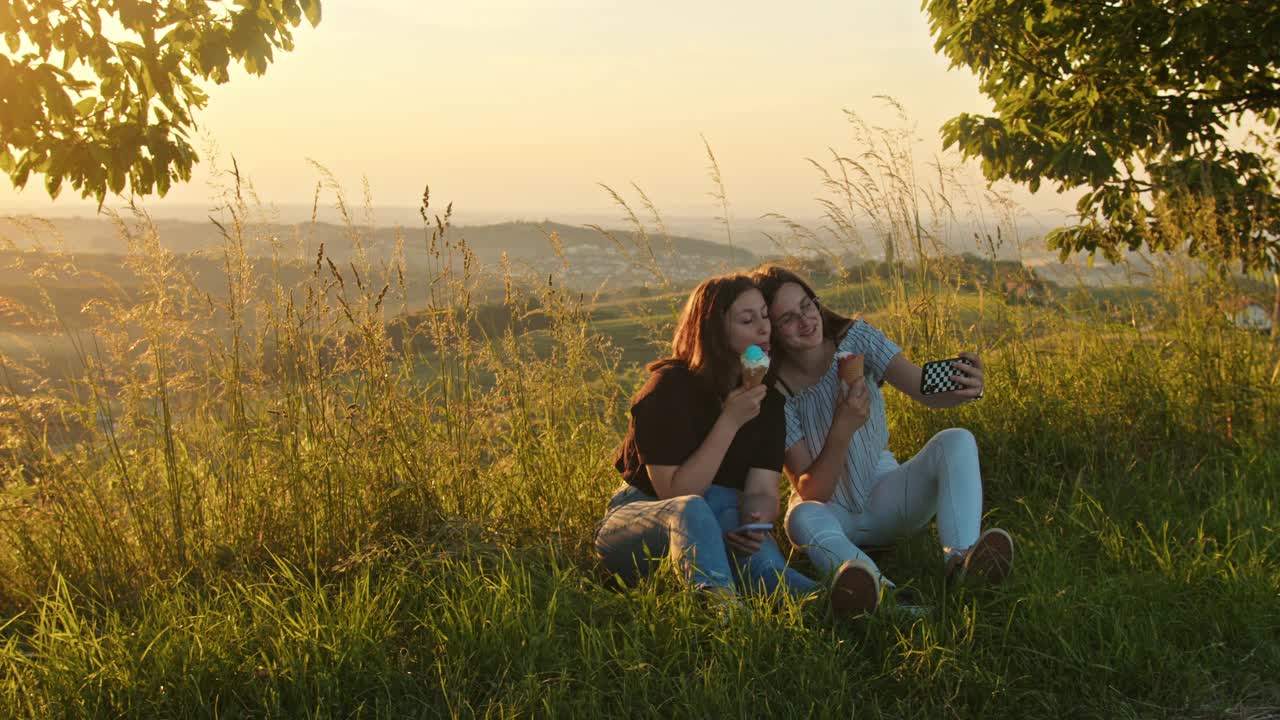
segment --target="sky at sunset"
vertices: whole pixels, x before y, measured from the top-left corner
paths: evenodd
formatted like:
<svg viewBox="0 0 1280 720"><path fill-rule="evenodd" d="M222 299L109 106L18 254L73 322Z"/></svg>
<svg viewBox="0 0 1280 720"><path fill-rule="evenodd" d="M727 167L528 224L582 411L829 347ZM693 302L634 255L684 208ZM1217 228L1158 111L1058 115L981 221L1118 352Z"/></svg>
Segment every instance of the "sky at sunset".
<svg viewBox="0 0 1280 720"><path fill-rule="evenodd" d="M816 215L817 176L804 158L826 156L829 147L852 153L846 107L879 124L899 122L874 95L890 94L906 107L921 139L917 152L923 159L940 150L936 128L955 112L989 110L973 76L934 54L925 15L914 2L739 2L735 3L485 0L325 0L322 24L296 30L296 50L279 56L263 78L237 73L229 84L212 88L198 143L202 155L234 156L266 202L310 204L318 174L308 160L323 164L358 198L362 177L368 177L375 206L413 207L428 181L436 198L453 201L465 219L467 212L543 217L610 212L612 203L596 183L642 186L664 213L715 215L702 134L718 156L734 215L748 217L771 211ZM67 194L51 205L37 177L23 193L0 186L0 206L11 211L69 211L84 202ZM190 185L175 187L164 200L147 200L159 215L169 206L209 204L210 162L203 162ZM1016 196L1029 212L1062 216L1072 203L1049 190Z"/></svg>

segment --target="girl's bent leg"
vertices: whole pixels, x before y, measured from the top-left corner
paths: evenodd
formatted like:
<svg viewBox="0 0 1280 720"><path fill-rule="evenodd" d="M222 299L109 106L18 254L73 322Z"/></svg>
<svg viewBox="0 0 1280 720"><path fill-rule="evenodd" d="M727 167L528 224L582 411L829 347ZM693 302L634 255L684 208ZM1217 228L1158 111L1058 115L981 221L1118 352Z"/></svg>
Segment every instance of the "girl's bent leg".
<svg viewBox="0 0 1280 720"><path fill-rule="evenodd" d="M853 535L857 541L869 543L893 542L922 528L936 513L939 538L944 551L948 555L968 549L978 538L982 508L982 486L976 442L968 430L951 428L934 435L916 455L901 465L881 475L870 494L867 509L856 519L860 530Z"/></svg>
<svg viewBox="0 0 1280 720"><path fill-rule="evenodd" d="M718 522L704 498L694 495L657 500L633 488L622 492L633 493L636 498L611 507L596 533L595 546L604 567L630 584L651 572L663 556L670 554L693 587L733 592L733 581Z"/></svg>
<svg viewBox="0 0 1280 720"><path fill-rule="evenodd" d="M817 588L817 583L796 570L789 567L775 539L771 536L765 538L759 551L746 558L735 558L741 582L749 592L758 592L770 595L776 592L780 587L790 594L797 597L809 594Z"/></svg>
<svg viewBox="0 0 1280 720"><path fill-rule="evenodd" d="M841 521L841 514L846 514L843 508L816 501L804 501L790 507L785 520L786 531L792 543L802 548L820 574L830 578L847 561L855 559L863 560L878 573L876 564L850 540L849 531Z"/></svg>

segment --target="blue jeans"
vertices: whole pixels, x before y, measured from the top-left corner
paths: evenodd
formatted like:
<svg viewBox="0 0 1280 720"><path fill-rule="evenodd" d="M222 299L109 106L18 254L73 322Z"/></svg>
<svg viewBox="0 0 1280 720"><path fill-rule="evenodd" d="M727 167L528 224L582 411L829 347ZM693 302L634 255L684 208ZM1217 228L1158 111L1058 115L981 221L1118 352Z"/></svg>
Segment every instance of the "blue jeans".
<svg viewBox="0 0 1280 720"><path fill-rule="evenodd" d="M723 539L723 533L739 527L737 490L712 484L702 496L689 495L659 500L634 487L625 486L614 495L596 532L595 546L604 568L631 584L651 572L664 556L672 556L684 576L694 587L734 592L736 588L773 594L780 586L793 595L807 594L816 588L815 582L788 567L773 537L767 536L759 551L747 557L732 556Z"/></svg>

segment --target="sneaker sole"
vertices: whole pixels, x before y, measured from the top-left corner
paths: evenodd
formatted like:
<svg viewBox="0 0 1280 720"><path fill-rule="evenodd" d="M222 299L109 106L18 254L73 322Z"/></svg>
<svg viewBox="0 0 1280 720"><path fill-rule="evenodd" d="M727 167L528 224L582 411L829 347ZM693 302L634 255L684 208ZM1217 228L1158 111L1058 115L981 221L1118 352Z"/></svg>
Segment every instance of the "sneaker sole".
<svg viewBox="0 0 1280 720"><path fill-rule="evenodd" d="M879 599L879 590L878 583L873 573L863 565L851 564L841 568L833 582L830 601L832 609L837 615L849 615L871 613L876 610Z"/></svg>
<svg viewBox="0 0 1280 720"><path fill-rule="evenodd" d="M988 585L993 586L1003 583L1011 572L1014 558L1014 548L1012 539L1005 531L998 529L989 529L982 534L966 559L964 577L974 578Z"/></svg>

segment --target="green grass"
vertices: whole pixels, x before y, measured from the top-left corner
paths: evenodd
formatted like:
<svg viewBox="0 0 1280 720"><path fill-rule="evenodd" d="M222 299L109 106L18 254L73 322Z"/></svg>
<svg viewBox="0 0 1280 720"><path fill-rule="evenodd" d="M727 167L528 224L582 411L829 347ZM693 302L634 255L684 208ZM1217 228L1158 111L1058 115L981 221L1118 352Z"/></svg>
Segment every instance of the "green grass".
<svg viewBox="0 0 1280 720"><path fill-rule="evenodd" d="M1105 306L1076 293L1043 307L1006 304L995 291L971 292L940 275L923 288L899 277L822 287L825 301L842 311L863 312L919 361L976 348L987 362L989 391L982 402L935 413L888 392L893 451L904 458L945 426L971 428L981 448L988 518L1017 537L1019 558L1013 579L997 591L944 591L932 530L909 539L883 561L891 576L918 585L935 612L836 621L821 603L757 598L727 612L680 591L668 571L624 593L598 585L590 549L591 531L618 479L609 460L625 426L627 403L682 297L678 294L593 306L552 286L512 292L512 311L533 300L548 322L534 333L477 336L467 265L453 262L436 226L424 284L440 291L418 328L431 352L391 341L379 292L396 286L396 267L343 270L321 264L298 284L249 288L233 263L225 297L192 296L180 272L157 247L135 246L133 261L153 269L136 305L102 313L97 345L70 389L5 394L0 525L0 717L1040 717L1269 718L1280 709L1280 557L1274 496L1280 469L1276 346L1226 325L1213 307L1229 286L1178 276ZM52 443L58 422L80 422L74 446ZM193 332L216 318L228 328L224 337Z"/></svg>
<svg viewBox="0 0 1280 720"><path fill-rule="evenodd" d="M286 566L266 566L259 577L223 577L195 586L178 582L157 586L124 612L93 605L59 591L19 620L4 651L9 681L3 696L11 712L24 715L214 717L277 716L498 717L536 715L629 717L803 715L893 717L980 716L1047 717L1068 706L1072 717L1224 716L1229 709L1275 707L1280 651L1274 565L1259 564L1257 538L1247 536L1226 547L1175 549L1171 567L1157 538L1154 553L1135 525L1119 525L1079 490L1055 503L1013 503L1006 519L1023 544L1017 577L997 594L931 594L940 606L931 618L913 620L889 615L836 624L816 604L751 602L727 621L662 580L623 595L602 588L552 546L503 551L409 540L324 581ZM929 567L923 543L913 542L890 565Z"/></svg>

